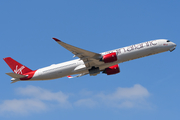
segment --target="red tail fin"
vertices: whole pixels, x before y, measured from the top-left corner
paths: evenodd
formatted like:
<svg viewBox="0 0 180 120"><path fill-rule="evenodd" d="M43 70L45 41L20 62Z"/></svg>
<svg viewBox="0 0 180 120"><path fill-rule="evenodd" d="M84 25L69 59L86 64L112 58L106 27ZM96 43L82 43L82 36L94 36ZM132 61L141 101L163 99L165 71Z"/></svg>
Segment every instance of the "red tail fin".
<svg viewBox="0 0 180 120"><path fill-rule="evenodd" d="M5 57L7 58L3 58L6 63L7 63L14 73L19 74L24 74L28 72L31 72L32 70L21 64L10 57Z"/></svg>

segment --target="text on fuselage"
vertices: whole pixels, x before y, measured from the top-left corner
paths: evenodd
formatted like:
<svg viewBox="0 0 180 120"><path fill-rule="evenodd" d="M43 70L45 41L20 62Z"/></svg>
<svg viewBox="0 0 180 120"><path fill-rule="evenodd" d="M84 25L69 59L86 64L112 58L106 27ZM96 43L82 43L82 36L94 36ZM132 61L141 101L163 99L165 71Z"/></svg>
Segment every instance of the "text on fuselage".
<svg viewBox="0 0 180 120"><path fill-rule="evenodd" d="M122 48L117 49L114 51L105 52L105 54L108 54L113 52L117 52L117 54L119 54L132 51L141 49L145 47L148 47L157 45L157 42L155 41L147 41L149 42L145 42L143 43L137 44Z"/></svg>

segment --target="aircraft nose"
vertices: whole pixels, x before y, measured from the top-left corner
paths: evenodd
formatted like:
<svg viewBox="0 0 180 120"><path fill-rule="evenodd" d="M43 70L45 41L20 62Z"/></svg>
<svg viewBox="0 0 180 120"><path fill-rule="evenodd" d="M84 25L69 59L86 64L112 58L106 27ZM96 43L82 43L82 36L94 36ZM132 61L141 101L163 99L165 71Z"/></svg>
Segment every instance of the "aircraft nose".
<svg viewBox="0 0 180 120"><path fill-rule="evenodd" d="M171 52L176 49L177 44L176 46L176 44L172 42L172 48L170 49L170 53Z"/></svg>
<svg viewBox="0 0 180 120"><path fill-rule="evenodd" d="M174 42L174 46L176 47L177 46Z"/></svg>
<svg viewBox="0 0 180 120"><path fill-rule="evenodd" d="M173 47L174 47L178 46L176 44L172 42Z"/></svg>

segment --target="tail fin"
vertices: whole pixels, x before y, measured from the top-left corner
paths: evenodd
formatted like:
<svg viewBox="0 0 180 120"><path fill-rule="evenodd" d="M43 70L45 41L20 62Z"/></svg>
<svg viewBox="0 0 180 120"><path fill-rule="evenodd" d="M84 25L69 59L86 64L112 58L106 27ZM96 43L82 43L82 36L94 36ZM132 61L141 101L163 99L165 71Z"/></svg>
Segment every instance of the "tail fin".
<svg viewBox="0 0 180 120"><path fill-rule="evenodd" d="M27 72L31 72L32 70L21 64L10 57L5 57L7 58L3 58L6 63L7 63L14 73L18 74L22 74L20 75L27 73Z"/></svg>

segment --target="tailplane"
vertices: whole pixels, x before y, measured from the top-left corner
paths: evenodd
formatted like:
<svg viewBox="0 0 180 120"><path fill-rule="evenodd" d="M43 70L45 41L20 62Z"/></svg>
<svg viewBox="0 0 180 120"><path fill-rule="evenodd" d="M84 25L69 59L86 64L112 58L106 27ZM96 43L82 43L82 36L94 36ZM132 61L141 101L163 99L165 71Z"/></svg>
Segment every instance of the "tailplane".
<svg viewBox="0 0 180 120"><path fill-rule="evenodd" d="M17 76L14 78L21 77L17 75L16 74L22 75L26 73L33 71L27 67L16 61L10 57L5 57L7 58L3 58L4 60L9 66L15 74L10 73L11 74L8 73L9 76Z"/></svg>
<svg viewBox="0 0 180 120"><path fill-rule="evenodd" d="M8 75L12 77L13 78L21 78L28 77L26 75L22 75L14 73L5 73Z"/></svg>

